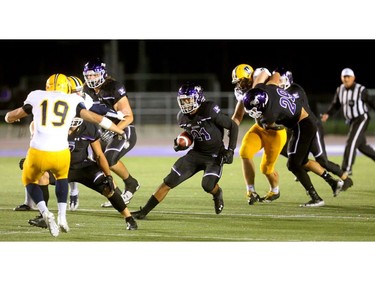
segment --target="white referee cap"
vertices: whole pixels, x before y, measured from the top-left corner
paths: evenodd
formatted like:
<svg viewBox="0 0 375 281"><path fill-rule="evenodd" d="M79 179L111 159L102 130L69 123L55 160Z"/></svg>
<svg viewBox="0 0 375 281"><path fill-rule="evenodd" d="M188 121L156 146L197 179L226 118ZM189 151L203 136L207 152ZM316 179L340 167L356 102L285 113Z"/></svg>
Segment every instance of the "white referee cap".
<svg viewBox="0 0 375 281"><path fill-rule="evenodd" d="M353 70L349 68L346 68L342 70L341 75L342 76L350 76L354 77L355 76Z"/></svg>

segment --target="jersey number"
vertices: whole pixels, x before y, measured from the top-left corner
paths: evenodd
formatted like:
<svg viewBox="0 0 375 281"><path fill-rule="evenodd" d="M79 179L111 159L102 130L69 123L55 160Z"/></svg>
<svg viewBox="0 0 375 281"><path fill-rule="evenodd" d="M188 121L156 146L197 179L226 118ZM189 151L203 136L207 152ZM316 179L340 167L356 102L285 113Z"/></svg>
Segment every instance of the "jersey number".
<svg viewBox="0 0 375 281"><path fill-rule="evenodd" d="M286 108L294 115L296 111L295 97L291 95L285 91L280 89L277 89L277 92L280 97L279 103L281 107Z"/></svg>
<svg viewBox="0 0 375 281"><path fill-rule="evenodd" d="M194 137L194 139L197 139L201 141L203 140L207 141L211 139L211 138L210 134L206 131L204 127L200 128L199 131L197 130L192 130L191 133Z"/></svg>
<svg viewBox="0 0 375 281"><path fill-rule="evenodd" d="M57 122L53 122L51 123L55 126L61 126L65 124L65 121L67 113L69 108L68 104L64 101L58 101L53 104L53 111L54 115L59 118L57 118ZM42 125L45 126L47 122L48 102L48 100L43 100L43 101L40 106L41 106L42 112Z"/></svg>

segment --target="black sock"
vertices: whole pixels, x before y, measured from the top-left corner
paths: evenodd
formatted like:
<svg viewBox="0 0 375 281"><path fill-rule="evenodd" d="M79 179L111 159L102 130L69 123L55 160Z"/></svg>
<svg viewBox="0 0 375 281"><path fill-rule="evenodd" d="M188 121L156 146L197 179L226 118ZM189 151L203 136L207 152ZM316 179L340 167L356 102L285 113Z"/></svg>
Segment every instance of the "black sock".
<svg viewBox="0 0 375 281"><path fill-rule="evenodd" d="M326 182L331 183L334 181L335 181L333 177L325 170L323 174L321 176Z"/></svg>
<svg viewBox="0 0 375 281"><path fill-rule="evenodd" d="M134 179L129 173L129 177L127 179L123 180L125 184L125 187L137 187L138 185L138 183L136 179Z"/></svg>
<svg viewBox="0 0 375 281"><path fill-rule="evenodd" d="M46 204L46 206L48 206L49 196L49 194L48 185L39 185L42 191L44 200Z"/></svg>
<svg viewBox="0 0 375 281"><path fill-rule="evenodd" d="M152 195L149 199L145 206L143 207L141 212L145 215L146 215L159 204L159 201L156 199L154 195Z"/></svg>
<svg viewBox="0 0 375 281"><path fill-rule="evenodd" d="M318 194L313 186L310 186L307 190L308 193L311 198L311 199L318 200L322 200Z"/></svg>

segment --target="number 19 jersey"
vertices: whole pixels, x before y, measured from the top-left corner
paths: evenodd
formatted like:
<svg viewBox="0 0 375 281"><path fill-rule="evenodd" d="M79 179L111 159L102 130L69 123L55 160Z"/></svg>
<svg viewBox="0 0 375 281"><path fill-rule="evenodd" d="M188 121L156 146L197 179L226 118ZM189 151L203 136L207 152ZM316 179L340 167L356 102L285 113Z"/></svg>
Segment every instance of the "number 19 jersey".
<svg viewBox="0 0 375 281"><path fill-rule="evenodd" d="M82 103L82 108L85 108L83 98L74 94L70 94L54 91L35 90L29 93L29 94L24 102L24 106L28 104L32 106L32 111L34 123L34 133L30 142L30 147L40 150L47 151L58 151L66 149L69 147L68 140L68 133L71 123L77 112L77 106Z"/></svg>

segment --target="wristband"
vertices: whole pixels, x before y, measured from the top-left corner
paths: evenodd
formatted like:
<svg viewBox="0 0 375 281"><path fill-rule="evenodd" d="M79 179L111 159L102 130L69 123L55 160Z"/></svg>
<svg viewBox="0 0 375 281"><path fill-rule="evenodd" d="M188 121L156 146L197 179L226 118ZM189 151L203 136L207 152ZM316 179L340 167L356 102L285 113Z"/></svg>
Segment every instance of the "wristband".
<svg viewBox="0 0 375 281"><path fill-rule="evenodd" d="M99 124L101 127L108 130L111 126L113 124L111 120L105 117L104 116L102 120Z"/></svg>
<svg viewBox="0 0 375 281"><path fill-rule="evenodd" d="M10 123L8 119L8 115L9 113L10 112L6 113L5 118L6 123Z"/></svg>

